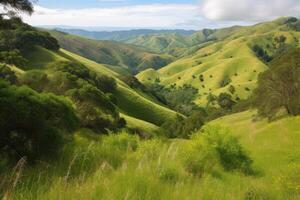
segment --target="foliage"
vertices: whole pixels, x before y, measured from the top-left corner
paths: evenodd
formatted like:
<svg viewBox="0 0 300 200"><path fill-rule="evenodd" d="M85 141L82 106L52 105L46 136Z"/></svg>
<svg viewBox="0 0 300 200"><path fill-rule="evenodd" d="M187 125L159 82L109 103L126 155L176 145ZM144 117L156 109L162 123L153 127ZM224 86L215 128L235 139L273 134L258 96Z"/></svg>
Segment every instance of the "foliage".
<svg viewBox="0 0 300 200"><path fill-rule="evenodd" d="M132 76L128 75L130 76L120 76L119 78L130 87L134 89L138 89L145 90L145 87L136 77Z"/></svg>
<svg viewBox="0 0 300 200"><path fill-rule="evenodd" d="M0 61L7 64L15 65L21 67L22 67L26 66L27 62L28 62L21 54L19 50L13 50L9 51L0 51Z"/></svg>
<svg viewBox="0 0 300 200"><path fill-rule="evenodd" d="M58 152L67 133L70 133L77 125L77 119L73 109L68 101L61 97L50 94L39 94L26 87L21 87L11 86L4 82L0 82L0 118L1 140L0 145L1 153L5 155L10 159L19 159L24 156L26 156L30 162L44 156L51 156Z"/></svg>
<svg viewBox="0 0 300 200"><path fill-rule="evenodd" d="M264 61L266 62L270 62L273 58L272 57L268 55L267 51L265 50L260 46L256 44L256 45L253 46L252 49L256 54L256 55Z"/></svg>
<svg viewBox="0 0 300 200"><path fill-rule="evenodd" d="M181 116L177 116L177 119L174 121L168 121L163 124L162 127L163 128L167 131L167 136L173 138L177 137L178 138L189 138L190 135L194 132L201 128L204 124L206 115L205 111L201 111L203 112L197 111L199 112L194 112L192 115L187 118L182 118Z"/></svg>
<svg viewBox="0 0 300 200"><path fill-rule="evenodd" d="M57 40L51 36L48 32L41 31L26 24L22 22L22 20L18 18L6 19L0 18L0 51L13 51L17 50L22 51L30 49L35 45L39 45L48 49L53 50L58 50L59 46Z"/></svg>
<svg viewBox="0 0 300 200"><path fill-rule="evenodd" d="M185 85L178 87L174 86L174 85L170 87L165 87L159 84L160 83L155 83L148 86L147 90L155 96L159 100L174 110L181 113L185 115L191 115L194 111L201 110L201 108L196 105L193 101L195 97L198 92L198 90L190 85Z"/></svg>
<svg viewBox="0 0 300 200"><path fill-rule="evenodd" d="M278 58L271 63L270 69L260 75L258 81L258 87L254 93L255 98L255 102L254 102L258 109L260 114L267 117L271 117L275 115L282 107L286 110L288 114L293 115L300 115L300 106L299 102L300 98L299 78L300 74L300 64L299 66L300 59L299 55L300 51L299 49L291 50Z"/></svg>
<svg viewBox="0 0 300 200"><path fill-rule="evenodd" d="M48 75L44 72L40 70L31 70L29 71L28 71L23 75L20 78L20 84L22 84L26 85L35 90L39 92L40 92L44 91L46 87L49 82L49 80Z"/></svg>
<svg viewBox="0 0 300 200"><path fill-rule="evenodd" d="M226 77L221 81L220 86L221 87L225 87L231 83L233 81L228 77Z"/></svg>
<svg viewBox="0 0 300 200"><path fill-rule="evenodd" d="M0 15L7 15L5 14L13 15L11 14L15 15L15 12L23 12L30 15L32 14L34 10L32 2L32 0L1 0L0 4L4 7L4 10L9 10L9 12L4 14L3 13Z"/></svg>
<svg viewBox="0 0 300 200"><path fill-rule="evenodd" d="M8 82L13 84L17 82L17 77L14 71L11 70L10 67L9 67L5 64L0 64L0 79L2 79L6 81L8 81Z"/></svg>
<svg viewBox="0 0 300 200"><path fill-rule="evenodd" d="M226 110L231 110L233 105L236 103L232 100L232 96L230 94L226 93L222 93L218 96L217 100L220 107Z"/></svg>
<svg viewBox="0 0 300 200"><path fill-rule="evenodd" d="M124 125L123 120L120 121L119 115L115 107L105 95L105 94L100 91L95 87L89 84L84 84L81 88L69 90L67 94L68 94L75 103L77 112L79 116L81 125L83 127L90 128L98 132L107 133L106 129L113 130L117 128L122 128Z"/></svg>
<svg viewBox="0 0 300 200"><path fill-rule="evenodd" d="M121 118L120 118L115 106L112 102L114 98L112 94L105 94L105 92L114 92L116 89L116 83L114 79L103 75L99 76L80 63L67 61L60 62L56 62L50 65L49 68L52 72L50 78L43 70L32 70L28 71L20 77L20 83L26 85L39 92L44 91L52 92L59 95L63 95L68 97L74 102L76 113L80 120L80 126L92 129L99 133L107 133L108 130L114 131L125 126L126 122Z"/></svg>
<svg viewBox="0 0 300 200"><path fill-rule="evenodd" d="M235 137L234 137L227 131L218 127L206 127L201 134L197 134L193 135L192 139L192 143L186 150L184 154L184 160L187 170L191 173L195 175L202 176L206 173L210 173L217 169L220 165L225 171L238 171L242 172L246 174L252 173L252 160Z"/></svg>

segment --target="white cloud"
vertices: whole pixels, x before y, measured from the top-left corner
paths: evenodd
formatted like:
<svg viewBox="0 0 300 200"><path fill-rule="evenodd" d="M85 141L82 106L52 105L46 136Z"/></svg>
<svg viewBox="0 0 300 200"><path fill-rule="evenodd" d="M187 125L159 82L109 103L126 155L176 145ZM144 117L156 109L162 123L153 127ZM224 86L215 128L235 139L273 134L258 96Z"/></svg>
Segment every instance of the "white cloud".
<svg viewBox="0 0 300 200"><path fill-rule="evenodd" d="M201 7L202 15L208 19L212 20L231 21L256 21L269 20L277 17L284 16L293 16L300 17L300 0L203 0Z"/></svg>
<svg viewBox="0 0 300 200"><path fill-rule="evenodd" d="M90 26L102 26L125 27L169 27L178 23L184 23L185 21L197 19L199 12L199 7L191 4L152 4L150 5L140 5L123 7L113 8L99 8L77 9L51 9L38 6L35 7L35 13L31 17L27 16L23 17L26 22L35 25L57 25Z"/></svg>

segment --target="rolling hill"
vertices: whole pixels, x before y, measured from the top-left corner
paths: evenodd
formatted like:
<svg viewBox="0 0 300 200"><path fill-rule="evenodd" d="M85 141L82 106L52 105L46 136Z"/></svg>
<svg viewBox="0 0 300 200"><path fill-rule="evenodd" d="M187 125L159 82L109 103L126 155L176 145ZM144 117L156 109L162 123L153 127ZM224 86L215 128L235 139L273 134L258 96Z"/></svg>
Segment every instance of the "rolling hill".
<svg viewBox="0 0 300 200"><path fill-rule="evenodd" d="M63 49L61 49L57 52L48 50L42 47L38 46L33 49L25 53L24 57L31 61L27 64L25 72L28 70L36 70L45 71L51 78L51 67L59 61L75 61L85 65L90 71L100 75L104 75L115 78L117 81L117 90L114 94L118 100L117 107L127 121L129 127L134 127L148 134L159 133L160 131L159 126L166 121L171 120L176 117L177 113L159 104L157 104L155 98L148 94L145 94L141 91L137 91L128 86L128 85L119 79L120 74L108 68L104 65L95 62ZM15 72L21 70L15 67L14 67Z"/></svg>
<svg viewBox="0 0 300 200"><path fill-rule="evenodd" d="M158 69L164 66L173 61L173 57L166 54L159 54L151 53L139 47L134 46L111 41L100 41L88 39L56 31L50 31L51 35L55 37L58 41L62 48L63 48L77 54L90 59L98 63L116 66L120 66L129 72L134 74L145 69L149 68L153 68Z"/></svg>
<svg viewBox="0 0 300 200"><path fill-rule="evenodd" d="M259 74L268 68L268 63L261 58L253 49L255 45L262 49L263 54L270 57L275 56L286 48L286 49L299 46L299 42L300 34L292 26L296 23L294 18L281 18L274 21L259 24L247 27L235 27L217 30L210 35L218 39L213 42L209 43L192 53L181 58L158 70L148 69L140 73L136 76L140 81L146 84L159 80L162 85L169 86L175 84L180 87L185 84L189 84L198 89L199 93L195 101L198 105L205 105L207 95L211 93L217 95L223 92L229 93L229 88L233 86L235 91L233 95L235 100L244 99L251 95L251 91L256 87L256 81ZM280 37L283 40L280 42Z"/></svg>

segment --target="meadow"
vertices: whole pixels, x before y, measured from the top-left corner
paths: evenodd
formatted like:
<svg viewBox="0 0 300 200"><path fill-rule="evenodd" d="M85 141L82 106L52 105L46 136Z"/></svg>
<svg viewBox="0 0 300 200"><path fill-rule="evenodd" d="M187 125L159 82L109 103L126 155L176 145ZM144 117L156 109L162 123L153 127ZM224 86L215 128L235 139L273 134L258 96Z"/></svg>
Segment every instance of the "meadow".
<svg viewBox="0 0 300 200"><path fill-rule="evenodd" d="M295 200L300 198L300 184L299 180L300 168L299 152L300 126L300 117L292 117L279 120L270 123L265 120L254 120L255 111L247 111L222 118L208 124L202 130L197 132L191 140L169 139L158 138L149 140L142 140L125 132L107 136L98 136L87 130L81 130L75 133L73 142L66 145L58 160L47 163L39 163L33 168L26 168L26 162L19 161L18 165L2 180L1 184L6 186L5 197L15 199L159 199L242 199L248 200L257 199L288 199ZM209 152L207 146L201 144L205 141L202 135L211 135L218 134L231 135L235 137L253 161L253 173L244 173L241 169L229 170L220 165L219 156L214 156L214 151ZM194 165L198 167L200 173L195 173L188 168ZM196 161L207 164L204 169L197 165ZM193 158L193 162L189 164L189 158ZM208 157L202 152L207 152Z"/></svg>

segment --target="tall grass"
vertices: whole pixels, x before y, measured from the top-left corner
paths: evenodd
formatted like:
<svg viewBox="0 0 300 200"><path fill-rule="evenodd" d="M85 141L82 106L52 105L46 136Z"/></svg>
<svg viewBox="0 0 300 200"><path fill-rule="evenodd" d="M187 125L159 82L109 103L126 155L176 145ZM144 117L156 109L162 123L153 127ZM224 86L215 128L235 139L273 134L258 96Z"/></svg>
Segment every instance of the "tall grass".
<svg viewBox="0 0 300 200"><path fill-rule="evenodd" d="M298 187L299 181L293 178L292 174L285 174L281 180L289 180L294 186L286 191L286 185L273 179L262 177L246 175L237 171L227 171L219 165L215 173L205 173L201 176L196 175L187 170L185 154L192 148L199 148L192 151L200 153L205 150L196 145L202 138L203 133L199 133L191 140L162 140L158 138L144 141L135 136L124 132L114 135L98 136L86 130L82 130L75 135L74 141L68 144L57 161L41 162L36 166L24 168L25 162L19 162L11 176L6 180L10 183L3 194L5 199L45 199L49 200L56 199L125 199L132 200L139 199L143 200L188 199L197 200L226 199L230 200L241 199L249 200L256 199L295 199L299 196ZM218 128L212 128L210 132L217 132Z"/></svg>

